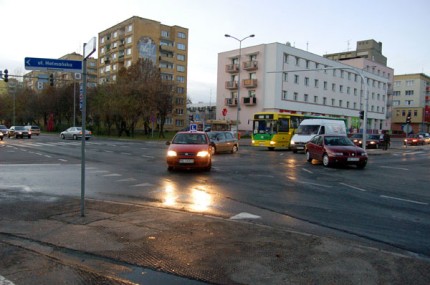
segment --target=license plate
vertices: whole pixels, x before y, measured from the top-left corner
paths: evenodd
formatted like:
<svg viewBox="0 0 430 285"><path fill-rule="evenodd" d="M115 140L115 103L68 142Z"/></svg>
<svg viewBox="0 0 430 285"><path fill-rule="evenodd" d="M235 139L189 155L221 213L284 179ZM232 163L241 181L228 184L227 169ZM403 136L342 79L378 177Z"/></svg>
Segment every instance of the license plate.
<svg viewBox="0 0 430 285"><path fill-rule="evenodd" d="M305 148L301 146L297 146L299 147L296 147L296 149L303 149Z"/></svg>
<svg viewBox="0 0 430 285"><path fill-rule="evenodd" d="M351 157L346 159L348 160L346 161L359 161L359 158L353 157L354 158Z"/></svg>
<svg viewBox="0 0 430 285"><path fill-rule="evenodd" d="M181 159L180 158L179 163L190 164L194 163L194 159Z"/></svg>

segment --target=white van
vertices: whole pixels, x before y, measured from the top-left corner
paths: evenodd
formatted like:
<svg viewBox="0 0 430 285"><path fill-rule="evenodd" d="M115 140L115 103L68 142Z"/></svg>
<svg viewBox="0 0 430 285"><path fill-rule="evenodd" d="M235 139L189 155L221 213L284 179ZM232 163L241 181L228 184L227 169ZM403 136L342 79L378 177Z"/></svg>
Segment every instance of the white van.
<svg viewBox="0 0 430 285"><path fill-rule="evenodd" d="M296 130L291 140L290 145L291 150L295 153L300 150L300 151L304 151L306 143L312 139L316 135L325 134L342 135L346 135L346 128L345 124L343 120L325 119L304 119Z"/></svg>

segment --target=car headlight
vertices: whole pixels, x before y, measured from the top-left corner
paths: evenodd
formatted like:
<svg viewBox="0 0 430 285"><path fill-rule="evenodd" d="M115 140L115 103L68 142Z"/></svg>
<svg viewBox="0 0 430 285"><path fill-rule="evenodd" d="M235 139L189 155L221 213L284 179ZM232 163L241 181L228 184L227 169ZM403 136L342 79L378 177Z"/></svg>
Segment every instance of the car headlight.
<svg viewBox="0 0 430 285"><path fill-rule="evenodd" d="M170 157L176 157L177 155L178 154L174 151L170 150L167 152L167 156Z"/></svg>
<svg viewBox="0 0 430 285"><path fill-rule="evenodd" d="M291 145L295 145L295 144L294 140L291 140L290 143Z"/></svg>
<svg viewBox="0 0 430 285"><path fill-rule="evenodd" d="M207 151L199 151L197 154L198 157L205 157L209 156L209 152Z"/></svg>
<svg viewBox="0 0 430 285"><path fill-rule="evenodd" d="M270 145L275 145L277 143L274 141L270 141Z"/></svg>

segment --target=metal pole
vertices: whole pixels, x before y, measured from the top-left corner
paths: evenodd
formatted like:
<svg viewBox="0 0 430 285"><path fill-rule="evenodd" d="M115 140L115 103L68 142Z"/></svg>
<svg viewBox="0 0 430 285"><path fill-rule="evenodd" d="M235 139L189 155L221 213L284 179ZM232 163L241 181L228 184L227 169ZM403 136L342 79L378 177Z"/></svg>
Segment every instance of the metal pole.
<svg viewBox="0 0 430 285"><path fill-rule="evenodd" d="M236 135L238 140L239 138L239 127L240 109L240 90L241 84L240 80L241 66L241 44L245 39L256 36L253 34L241 39L239 39L233 36L226 34L225 33L225 37L229 37L239 41L239 47L238 72L238 84L237 103L237 110L236 129Z"/></svg>
<svg viewBox="0 0 430 285"><path fill-rule="evenodd" d="M85 215L85 152L86 130L86 58L84 58L83 61L83 80L82 84L83 88L82 111L82 136L81 140L82 144L81 149L81 216L84 217ZM86 43L85 42L83 49L85 50Z"/></svg>
<svg viewBox="0 0 430 285"><path fill-rule="evenodd" d="M74 87L73 92L73 126L76 126L76 84L75 79L73 79L73 83Z"/></svg>
<svg viewBox="0 0 430 285"><path fill-rule="evenodd" d="M368 102L368 96L367 85L367 81L364 75L362 69L359 73L362 79L364 86L364 92L365 102L363 110L364 110L363 123L363 134L362 147L365 151L366 150L367 124L367 120Z"/></svg>

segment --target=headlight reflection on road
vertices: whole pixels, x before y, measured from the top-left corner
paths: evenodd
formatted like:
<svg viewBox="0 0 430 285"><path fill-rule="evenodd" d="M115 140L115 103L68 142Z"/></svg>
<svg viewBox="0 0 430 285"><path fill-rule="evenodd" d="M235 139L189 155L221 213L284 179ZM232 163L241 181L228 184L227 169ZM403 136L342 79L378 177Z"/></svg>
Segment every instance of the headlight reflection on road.
<svg viewBox="0 0 430 285"><path fill-rule="evenodd" d="M213 202L210 194L206 192L202 185L193 186L187 189L182 186L177 187L173 182L169 181L165 181L162 200L163 205L170 207L189 207L193 211L197 211L201 212L208 211L210 207Z"/></svg>

